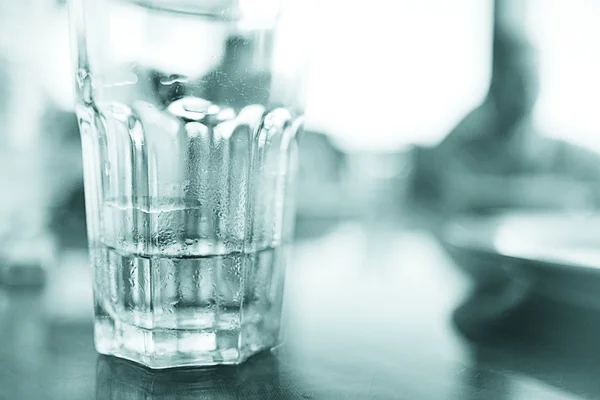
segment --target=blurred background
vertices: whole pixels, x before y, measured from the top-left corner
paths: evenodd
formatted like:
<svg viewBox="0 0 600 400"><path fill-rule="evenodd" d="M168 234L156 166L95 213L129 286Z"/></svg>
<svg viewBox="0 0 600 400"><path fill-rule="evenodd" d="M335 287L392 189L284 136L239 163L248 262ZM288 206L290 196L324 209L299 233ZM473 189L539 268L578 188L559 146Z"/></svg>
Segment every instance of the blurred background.
<svg viewBox="0 0 600 400"><path fill-rule="evenodd" d="M596 273L600 260L596 210L600 203L600 122L597 98L600 88L600 3L595 0L384 0L358 1L322 0L298 15L314 48L310 61L305 130L302 140L297 196L296 251L288 286L291 331L328 335L311 327L339 315L331 332L351 326L353 317L339 308L353 307L374 330L388 331L420 349L397 357L418 360L422 368L440 366L441 392L428 392L417 398L447 398L461 385L491 390L489 398L600 398L600 388L583 378L597 372L590 359L600 352L593 336L596 314L600 281ZM91 342L92 297L87 252L80 141L73 109L74 95L66 3L62 0L3 0L0 4L0 383L0 398L77 398L94 392L98 398L138 398L105 396L107 374L120 368L101 358L97 365ZM66 381L50 390L24 383L35 373L46 383L80 373L84 377L79 383ZM528 359L516 344L541 342L557 352L546 353L530 343ZM502 342L503 356L478 344L482 339ZM305 366L321 359L305 359L292 351L286 358ZM372 338L374 349L390 348L385 336ZM380 359L366 356L355 362L382 365ZM383 309L382 313L365 318L365 309ZM453 374L465 367L469 372L466 380ZM546 333L558 325L563 333L550 337ZM392 383L383 379L381 399ZM140 393L147 393L146 380L140 378ZM333 297L347 306L327 306ZM331 345L316 343L315 353ZM98 378L104 385L90 389Z"/></svg>

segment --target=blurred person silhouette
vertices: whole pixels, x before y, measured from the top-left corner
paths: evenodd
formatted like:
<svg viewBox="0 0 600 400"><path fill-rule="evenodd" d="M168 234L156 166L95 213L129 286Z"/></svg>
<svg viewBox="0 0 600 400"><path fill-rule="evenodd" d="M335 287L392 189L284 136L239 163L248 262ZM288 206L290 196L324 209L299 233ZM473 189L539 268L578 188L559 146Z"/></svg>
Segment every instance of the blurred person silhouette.
<svg viewBox="0 0 600 400"><path fill-rule="evenodd" d="M538 96L539 82L536 50L526 38L522 29L506 22L505 1L496 1L493 52L492 77L488 93L483 103L469 113L436 148L417 150L413 184L413 200L430 207L446 216L459 212L483 212L510 207L527 208L549 208L584 207L597 203L600 198L593 185L600 180L600 155L582 148L540 134L533 123L533 112Z"/></svg>

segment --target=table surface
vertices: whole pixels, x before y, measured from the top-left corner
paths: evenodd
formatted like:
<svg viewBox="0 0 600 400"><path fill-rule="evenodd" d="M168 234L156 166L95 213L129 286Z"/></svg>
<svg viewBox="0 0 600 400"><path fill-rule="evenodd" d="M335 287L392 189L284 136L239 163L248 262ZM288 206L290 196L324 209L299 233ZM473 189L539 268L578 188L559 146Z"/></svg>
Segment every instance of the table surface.
<svg viewBox="0 0 600 400"><path fill-rule="evenodd" d="M533 297L516 311L482 324L476 317L493 300L496 289L474 288L473 282L459 269L428 230L376 223L341 222L327 225L318 236L307 235L298 241L288 273L286 292L286 342L280 349L258 355L239 367L151 371L125 361L98 355L93 348L90 278L85 249L65 245L58 265L42 289L0 289L0 400L59 399L375 399L557 399L600 398L598 350L594 334L600 327L595 313Z"/></svg>

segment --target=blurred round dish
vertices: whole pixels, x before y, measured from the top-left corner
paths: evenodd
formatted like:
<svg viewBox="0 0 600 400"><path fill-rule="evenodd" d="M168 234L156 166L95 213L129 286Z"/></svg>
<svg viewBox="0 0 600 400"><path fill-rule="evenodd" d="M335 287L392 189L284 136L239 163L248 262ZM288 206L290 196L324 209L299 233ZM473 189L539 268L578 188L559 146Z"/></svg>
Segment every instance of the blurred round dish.
<svg viewBox="0 0 600 400"><path fill-rule="evenodd" d="M503 212L490 216L459 216L446 223L441 233L441 242L462 269L471 275L478 284L491 285L512 282L519 282L534 292L562 301L600 309L600 213L516 212Z"/></svg>

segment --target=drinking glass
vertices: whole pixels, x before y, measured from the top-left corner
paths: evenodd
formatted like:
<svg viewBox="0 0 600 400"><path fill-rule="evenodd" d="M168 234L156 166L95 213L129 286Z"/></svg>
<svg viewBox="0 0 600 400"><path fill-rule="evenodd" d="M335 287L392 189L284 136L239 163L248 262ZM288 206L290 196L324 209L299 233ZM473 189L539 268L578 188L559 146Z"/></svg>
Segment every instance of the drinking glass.
<svg viewBox="0 0 600 400"><path fill-rule="evenodd" d="M70 11L76 58L76 108L82 140L86 205L90 253L94 271L95 315L95 342L98 352L129 359L155 369L192 365L239 364L255 353L279 344L285 268L294 218L293 185L297 159L298 135L302 125L306 42L298 31L300 18L280 0L71 0Z"/></svg>

